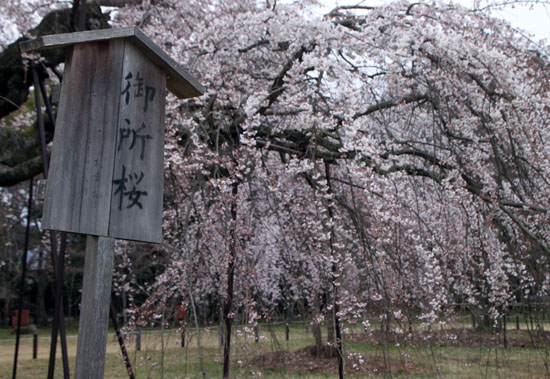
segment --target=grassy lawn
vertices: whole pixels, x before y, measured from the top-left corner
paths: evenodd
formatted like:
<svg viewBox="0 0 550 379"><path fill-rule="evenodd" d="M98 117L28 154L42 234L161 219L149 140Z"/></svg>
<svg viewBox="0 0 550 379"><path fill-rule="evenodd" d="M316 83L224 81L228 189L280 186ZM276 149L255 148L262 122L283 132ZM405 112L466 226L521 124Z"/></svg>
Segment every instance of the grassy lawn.
<svg viewBox="0 0 550 379"><path fill-rule="evenodd" d="M350 326L351 334L345 341L345 355L352 355L345 365L346 377L381 377L391 372L391 376L421 378L441 377L464 378L509 377L520 378L549 376L544 364L550 360L548 345L502 348L489 344L464 343L454 346L434 340L430 343L407 342L403 343L387 340L384 348L376 336L370 338L356 337L362 332L358 326ZM305 349L314 343L310 327L306 327L307 323L291 323L289 341L285 339L285 324L272 325L260 324L259 342L255 342L254 331L238 326L232 338L232 377L256 377L260 371L263 378L334 378L336 374L336 358L314 359ZM221 377L223 356L218 325L210 328L201 328L200 337L202 365L199 358L198 339L195 329L188 326L185 347L181 348L181 339L178 330L167 330L162 334L157 330L143 330L141 336L141 351L136 351L136 335L127 336L126 344L137 378L169 378L202 377L202 369L210 377ZM21 341L18 368L18 378L46 377L50 344L48 329L40 330L38 359L32 360L32 338L26 335ZM105 378L128 378L125 367L120 355L120 350L114 335L110 335L108 339ZM11 377L15 342L14 337L6 330L0 330L0 377ZM67 339L71 373L74 373L74 363L76 352L76 330L70 330ZM61 351L58 344L56 377L62 377ZM521 333L525 337L527 332L509 330L510 338L520 338L512 333ZM459 323L458 327L468 327Z"/></svg>

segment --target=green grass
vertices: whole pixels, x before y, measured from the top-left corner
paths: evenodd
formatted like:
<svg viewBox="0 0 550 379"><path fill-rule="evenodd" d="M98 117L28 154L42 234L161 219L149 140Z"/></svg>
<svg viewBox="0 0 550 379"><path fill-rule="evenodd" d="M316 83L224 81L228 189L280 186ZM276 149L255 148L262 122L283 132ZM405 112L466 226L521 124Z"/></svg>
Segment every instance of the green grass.
<svg viewBox="0 0 550 379"><path fill-rule="evenodd" d="M378 344L347 340L345 344L345 353L360 353L364 360L363 365L377 367L378 371L368 371L375 377L384 375L384 358L394 377L431 378L436 376L458 378L512 377L516 378L539 377L547 375L545 364L549 359L548 352L544 348L523 347L502 348L471 346L446 346L438 347L389 344L385 350ZM271 332L266 324L260 325L260 341L256 344L253 332L245 333L242 327L236 327L232 340L232 368L231 377L238 378L254 377L255 372L261 371L263 378L335 378L335 371L311 372L305 364L292 367L279 366L259 368L253 364L253 359L277 351L294 353L305 347L313 344L313 337L306 323L292 323L290 333L290 340L286 342L284 324L274 325ZM136 351L135 336L128 337L126 343L133 366L138 378L161 378L163 370L166 378L202 377L197 344L197 336L194 328L187 328L185 349L180 347L180 339L178 331L165 331L163 342L160 333L143 330L140 351ZM48 367L49 339L45 337L39 340L39 359L31 360L32 339L22 339L18 369L18 378L29 378L44 377ZM223 352L220 342L218 326L202 329L200 334L203 358L203 367L208 377L221 377ZM105 378L128 378L114 335L108 337L108 351L105 367ZM7 330L0 330L0 377L11 377L14 347L14 338ZM76 348L76 338L70 337L68 341L70 355L71 373L74 374L74 360ZM56 377L62 377L61 353L58 346L56 369ZM353 370L348 363L346 377L367 377L366 373L353 375ZM40 329L40 336L49 336L49 330ZM360 326L351 325L352 332L360 332ZM460 327L472 326L458 323ZM326 329L322 333L326 338ZM164 343L164 360L162 349Z"/></svg>

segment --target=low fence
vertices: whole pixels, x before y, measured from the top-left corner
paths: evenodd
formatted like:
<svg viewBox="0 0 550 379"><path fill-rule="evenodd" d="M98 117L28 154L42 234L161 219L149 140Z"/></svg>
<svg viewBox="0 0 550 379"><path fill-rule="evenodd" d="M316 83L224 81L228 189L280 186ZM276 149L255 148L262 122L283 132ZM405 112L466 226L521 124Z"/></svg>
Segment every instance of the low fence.
<svg viewBox="0 0 550 379"><path fill-rule="evenodd" d="M539 303L530 305L516 304L509 307L509 313L500 319L494 327L499 330L529 330L544 331L550 329L550 303ZM261 338L261 330L263 329L269 332L273 338L280 338L290 342L292 330L298 325L304 325L306 338L311 331L311 321L294 320L292 321L279 321L267 323L260 323L255 325L245 324L234 324L235 330L247 328L249 332L249 338L253 338L254 342L258 343ZM126 346L140 352L143 348L143 336L150 334L178 335L179 339L178 345L184 348L190 339L197 336L197 328L190 324L183 328L149 329L140 329L122 332ZM453 318L455 327L466 327L479 328L482 322L481 318L463 307L459 311L459 315ZM41 336L35 334L29 337L21 337L19 341L24 342L32 341L32 358L37 360L39 344L44 341L44 346L49 348L51 338L47 336ZM223 348L224 340L224 324L215 324L207 326L199 327L198 331L202 334L207 334L211 336L214 332L219 335L219 346ZM14 343L16 339L0 339L0 345ZM116 333L108 333L108 339L116 341ZM76 345L77 335L68 335L66 340L74 340ZM272 328L277 328L280 337L275 336Z"/></svg>

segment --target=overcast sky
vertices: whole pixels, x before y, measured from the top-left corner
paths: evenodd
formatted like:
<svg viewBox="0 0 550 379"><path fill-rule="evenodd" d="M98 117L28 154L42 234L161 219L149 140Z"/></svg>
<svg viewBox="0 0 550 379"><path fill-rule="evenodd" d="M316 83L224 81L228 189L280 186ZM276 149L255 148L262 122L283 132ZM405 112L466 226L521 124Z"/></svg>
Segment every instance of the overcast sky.
<svg viewBox="0 0 550 379"><path fill-rule="evenodd" d="M550 5L538 4L534 4L530 6L522 5L508 6L503 10L491 12L495 16L503 18L510 22L516 28L522 29L532 35L534 40L539 41L545 38L547 43L550 43ZM358 4L365 5L379 5L390 1L378 0L367 0L363 1L359 0L319 0L325 7L321 13L327 13L337 5L354 5ZM472 7L474 0L457 0L453 2L463 5L467 7Z"/></svg>
<svg viewBox="0 0 550 379"><path fill-rule="evenodd" d="M525 30L534 35L536 40L545 39L548 44L550 41L550 6L541 4L534 4L533 9L523 6L513 8L509 7L502 11L495 12L495 14L508 20L512 25Z"/></svg>

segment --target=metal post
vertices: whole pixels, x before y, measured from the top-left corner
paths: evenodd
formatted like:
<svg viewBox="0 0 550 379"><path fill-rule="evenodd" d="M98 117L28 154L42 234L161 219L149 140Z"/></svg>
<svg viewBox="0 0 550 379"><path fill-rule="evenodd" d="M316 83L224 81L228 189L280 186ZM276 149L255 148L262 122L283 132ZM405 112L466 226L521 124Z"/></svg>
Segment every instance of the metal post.
<svg viewBox="0 0 550 379"><path fill-rule="evenodd" d="M52 327L52 333L50 351L50 358L48 368L48 379L53 379L54 375L56 349L58 329L61 341L63 366L64 370L64 378L69 379L70 375L69 373L68 356L66 343L65 326L63 312L63 300L61 295L63 282L64 258L65 251L66 233L61 233L61 248L59 251L55 232L50 232L50 238L52 253L52 259L56 284L56 293L54 313L54 321ZM38 72L38 63L31 61L31 67L33 80L33 84L35 89L35 102L37 113L37 120L39 128L40 143L44 178L47 179L49 166L46 149L46 143L44 121L41 108L39 89L42 93L50 118L51 123L55 125L55 121L53 115L50 104L45 93L45 89L43 81Z"/></svg>
<svg viewBox="0 0 550 379"><path fill-rule="evenodd" d="M507 315L505 314L503 318L503 331L504 347L507 348L508 348L507 335Z"/></svg>
<svg viewBox="0 0 550 379"><path fill-rule="evenodd" d="M141 351L141 329L139 329L137 330L136 339L136 351Z"/></svg>
<svg viewBox="0 0 550 379"><path fill-rule="evenodd" d="M286 322L285 327L285 337L286 341L289 341L289 324L290 323Z"/></svg>
<svg viewBox="0 0 550 379"><path fill-rule="evenodd" d="M82 379L87 378L92 379L103 378L106 348L113 263L114 257L115 239L106 237L99 237L87 235L82 296L75 371L75 379Z"/></svg>
<svg viewBox="0 0 550 379"><path fill-rule="evenodd" d="M26 276L27 259L29 242L30 228L31 218L32 202L33 182L32 177L29 182L29 194L27 210L28 213L27 218L27 223L26 227L25 234L24 250L22 260L22 270L20 284L20 291L18 311L17 317L16 334L16 343L14 357L14 361L12 375L13 379L17 378L16 377L17 371L17 364L19 347L21 327L21 322L23 305L24 295L24 291Z"/></svg>
<svg viewBox="0 0 550 379"><path fill-rule="evenodd" d="M33 334L33 360L36 359L37 359L38 341L38 333L34 333L36 334Z"/></svg>
<svg viewBox="0 0 550 379"><path fill-rule="evenodd" d="M54 321L52 327L52 338L50 350L50 356L48 378L54 379L55 355L57 338L58 330L59 330L60 339L62 351L62 358L64 377L66 379L70 379L67 348L66 343L65 326L63 308L63 298L62 294L63 286L63 282L64 260L66 248L66 233L60 233L60 244L58 249L56 244L52 244L52 258L54 265L54 270L56 286L55 299ZM50 239L56 242L56 233L50 231Z"/></svg>

